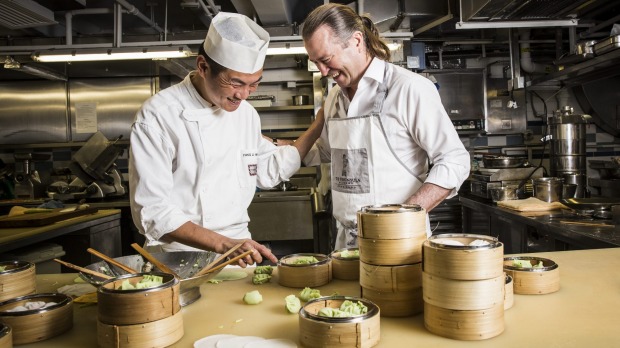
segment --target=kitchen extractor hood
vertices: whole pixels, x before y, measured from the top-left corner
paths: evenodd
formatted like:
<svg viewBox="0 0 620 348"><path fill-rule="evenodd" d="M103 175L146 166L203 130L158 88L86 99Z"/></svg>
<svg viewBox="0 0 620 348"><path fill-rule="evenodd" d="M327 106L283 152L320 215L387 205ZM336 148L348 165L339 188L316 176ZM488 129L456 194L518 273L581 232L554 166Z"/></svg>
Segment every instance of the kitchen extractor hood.
<svg viewBox="0 0 620 348"><path fill-rule="evenodd" d="M56 24L53 11L31 0L0 0L0 25L10 29L19 29L30 28L45 25Z"/></svg>

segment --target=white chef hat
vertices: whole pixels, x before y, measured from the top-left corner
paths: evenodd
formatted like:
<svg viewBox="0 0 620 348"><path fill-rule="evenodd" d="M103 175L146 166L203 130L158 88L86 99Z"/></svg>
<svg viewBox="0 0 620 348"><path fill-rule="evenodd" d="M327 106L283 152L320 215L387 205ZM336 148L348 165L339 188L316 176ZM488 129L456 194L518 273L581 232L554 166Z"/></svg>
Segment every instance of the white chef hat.
<svg viewBox="0 0 620 348"><path fill-rule="evenodd" d="M250 74L260 70L263 66L270 37L266 31L253 21L244 15L224 12L219 12L212 20L211 24L204 43L204 49L206 54L217 63L229 69L240 72Z"/></svg>

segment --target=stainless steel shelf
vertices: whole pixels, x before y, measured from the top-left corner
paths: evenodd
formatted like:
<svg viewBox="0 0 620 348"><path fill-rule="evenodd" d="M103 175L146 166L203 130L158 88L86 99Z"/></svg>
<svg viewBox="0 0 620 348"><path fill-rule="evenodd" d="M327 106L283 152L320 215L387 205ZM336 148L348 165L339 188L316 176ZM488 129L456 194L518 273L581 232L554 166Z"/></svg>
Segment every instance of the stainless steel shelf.
<svg viewBox="0 0 620 348"><path fill-rule="evenodd" d="M308 110L312 110L314 109L314 105L304 105L300 106L281 106L259 107L255 107L256 110L260 112L261 111L295 111Z"/></svg>
<svg viewBox="0 0 620 348"><path fill-rule="evenodd" d="M548 74L542 77L534 79L528 82L528 87L535 88L539 86L546 86L551 82L560 82L565 86L574 86L582 84L611 76L620 75L620 49L608 52L585 61L567 67L562 70Z"/></svg>

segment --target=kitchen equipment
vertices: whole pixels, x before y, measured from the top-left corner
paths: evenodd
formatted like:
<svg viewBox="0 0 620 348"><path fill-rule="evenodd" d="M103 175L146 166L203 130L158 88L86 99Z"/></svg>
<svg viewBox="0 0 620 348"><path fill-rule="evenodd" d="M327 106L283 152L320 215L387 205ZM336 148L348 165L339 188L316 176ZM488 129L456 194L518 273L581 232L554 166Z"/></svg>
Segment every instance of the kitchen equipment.
<svg viewBox="0 0 620 348"><path fill-rule="evenodd" d="M509 186L505 187L491 188L490 191L491 197L494 202L519 199L518 198L517 191L517 187L515 186Z"/></svg>
<svg viewBox="0 0 620 348"><path fill-rule="evenodd" d="M332 261L327 255L310 253L300 253L283 256L277 263L278 277L278 283L283 286L295 288L316 287L328 284L332 278ZM302 258L308 258L315 257L319 262L300 264L295 262Z"/></svg>
<svg viewBox="0 0 620 348"><path fill-rule="evenodd" d="M573 113L573 108L569 106L565 106L560 109L555 111L554 116L547 118L550 143L550 176L555 177L562 177L566 174L580 174L576 179L580 179L580 182L576 182L579 192L585 192L587 186L586 177L587 173L586 162L586 126L590 119L590 115L579 115Z"/></svg>
<svg viewBox="0 0 620 348"><path fill-rule="evenodd" d="M301 309L299 313L299 337L301 344L305 347L373 347L380 341L380 316L381 312L378 306L374 303L364 298L341 296L331 296L317 299L307 302ZM349 317L338 318L334 317L325 317L318 314L320 310L326 307L333 308L339 308L344 301L360 302L368 308L366 313Z"/></svg>
<svg viewBox="0 0 620 348"><path fill-rule="evenodd" d="M200 276L196 276L196 273L212 261L218 256L216 253L207 251L177 251L175 252L159 252L151 253L152 256L164 264L178 274L181 282L179 299L182 307L188 305L200 298L200 285L213 277L220 272L216 271ZM133 269L143 272L149 271L154 266L145 260L140 254L115 258L113 259ZM84 267L90 270L106 274L115 277L127 273L119 268L108 264L104 261L101 261ZM79 276L94 286L99 286L103 283L104 279L80 272Z"/></svg>
<svg viewBox="0 0 620 348"><path fill-rule="evenodd" d="M591 198L576 198L562 199L561 203L570 208L575 210L582 211L610 211L612 207L616 205L620 205L620 198L601 197Z"/></svg>
<svg viewBox="0 0 620 348"><path fill-rule="evenodd" d="M545 177L541 178L533 179L534 196L538 199L545 202L550 202L548 203L559 201L562 197L563 179L555 177Z"/></svg>
<svg viewBox="0 0 620 348"><path fill-rule="evenodd" d="M167 318L180 311L179 294L180 283L179 279L168 273L151 272L153 273L126 274L106 281L97 289L97 318L99 322L110 325L130 325L147 323ZM135 285L147 275L151 275L161 277L163 281L161 285L144 289L121 290L121 285L125 282Z"/></svg>
<svg viewBox="0 0 620 348"><path fill-rule="evenodd" d="M165 273L167 273L171 274L176 277L178 277L178 275L171 269L165 264L161 262L155 257L152 254L145 250L136 243L132 243L131 245L135 250L152 264L160 270Z"/></svg>
<svg viewBox="0 0 620 348"><path fill-rule="evenodd" d="M578 185L576 184L567 184L565 182L562 186L562 193L561 195L562 199L575 198L576 196L577 189Z"/></svg>
<svg viewBox="0 0 620 348"><path fill-rule="evenodd" d="M575 46L575 50L574 54L577 55L585 57L592 57L594 54L594 44L597 42L594 40L590 40L586 41L578 42Z"/></svg>
<svg viewBox="0 0 620 348"><path fill-rule="evenodd" d="M505 327L504 318L504 308L503 301L490 308L482 310L474 310L468 311L447 309L424 302L424 324L426 329L432 333L444 337L460 340L483 340L498 336L503 332Z"/></svg>
<svg viewBox="0 0 620 348"><path fill-rule="evenodd" d="M156 347L168 347L179 341L184 335L183 311L180 311L173 315L163 319L147 323L128 325L110 325L97 321L97 339L98 347L105 348L133 348Z"/></svg>
<svg viewBox="0 0 620 348"><path fill-rule="evenodd" d="M409 265L389 266L378 266L362 263L360 265L360 286L365 289L368 289L382 293L405 291L411 291L421 288L422 272L422 263L418 263Z"/></svg>
<svg viewBox="0 0 620 348"><path fill-rule="evenodd" d="M271 95L251 95L246 99L252 106L257 107L268 107L272 106L273 102L275 102L275 96Z"/></svg>
<svg viewBox="0 0 620 348"><path fill-rule="evenodd" d="M362 207L358 212L358 231L360 237L372 239L393 239L416 238L426 238L426 211L418 205L400 204L386 204Z"/></svg>
<svg viewBox="0 0 620 348"><path fill-rule="evenodd" d="M120 268L124 270L125 272L133 274L139 273L139 272L124 265L104 254L99 252L96 250L92 248L88 248L87 251L88 252L115 266Z"/></svg>
<svg viewBox="0 0 620 348"><path fill-rule="evenodd" d="M537 257L517 256L513 257L504 257L504 271L509 275L513 277L513 289L515 294L546 294L558 291L560 287L560 283L559 266L553 261L549 259ZM529 262L534 266L542 262L542 267L517 267L515 261L525 262Z"/></svg>
<svg viewBox="0 0 620 348"><path fill-rule="evenodd" d="M310 100L308 95L295 95L293 96L292 97L292 101L293 105L297 106L308 105L310 104Z"/></svg>
<svg viewBox="0 0 620 348"><path fill-rule="evenodd" d="M470 193L475 196L488 199L492 199L490 189L502 187L518 186L522 181L528 178L539 178L543 176L543 168L531 167L523 167L521 168L491 169L487 168L479 168L479 170L470 174L469 182L470 186ZM523 189L524 196L531 195L532 191L531 184L526 183Z"/></svg>
<svg viewBox="0 0 620 348"><path fill-rule="evenodd" d="M409 290L388 292L384 291L378 291L368 288L361 287L361 296L366 299L374 303L381 308L381 317L407 317L416 315L422 313L424 305L422 294L422 287L420 287Z"/></svg>
<svg viewBox="0 0 620 348"><path fill-rule="evenodd" d="M34 199L35 197L39 197L42 190L41 181L39 174L35 169L34 161L45 161L52 157L48 154L24 153L15 153L14 156L16 164L21 162L23 165L16 165L14 175L13 173L15 183L14 194L16 198L25 198Z"/></svg>
<svg viewBox="0 0 620 348"><path fill-rule="evenodd" d="M42 341L59 335L69 330L73 327L73 302L71 297L67 295L58 293L42 293L23 296L11 299L7 301L0 303L0 322L1 322L11 327L13 331L13 343L17 345ZM48 303L53 302L54 304L44 308L21 311L9 312L7 310L20 306L24 306L27 302L40 302Z"/></svg>
<svg viewBox="0 0 620 348"><path fill-rule="evenodd" d="M607 52L620 48L620 35L615 35L599 41L595 44L594 45L594 51L596 55L600 55Z"/></svg>
<svg viewBox="0 0 620 348"><path fill-rule="evenodd" d="M11 228L34 227L49 225L61 221L77 217L97 213L98 208L89 207L80 209L65 208L49 209L49 212L28 213L4 217L0 218L0 228Z"/></svg>
<svg viewBox="0 0 620 348"><path fill-rule="evenodd" d="M0 265L4 270L0 272L0 301L34 293L36 289L35 279L35 264L24 261L1 261Z"/></svg>
<svg viewBox="0 0 620 348"><path fill-rule="evenodd" d="M343 257L344 253L353 253L357 252L357 255L359 255L359 248L344 248L333 251L329 256L332 260L332 276L334 279L349 280L358 280L360 277L360 265L359 256L351 257Z"/></svg>
<svg viewBox="0 0 620 348"><path fill-rule="evenodd" d="M96 132L89 139L84 146L79 149L75 154L69 167L70 171L75 177L71 182L57 181L48 186L47 190L47 194L49 198L60 200L65 200L89 198L93 198L116 197L125 195L127 191L122 181L122 175L116 166L115 161L125 150L116 144L120 137L110 142L101 132Z"/></svg>
<svg viewBox="0 0 620 348"><path fill-rule="evenodd" d="M426 239L426 235L415 238L389 239L379 239L358 237L358 241L360 252L360 261L365 263L374 265L391 266L418 263L422 261L422 244Z"/></svg>
<svg viewBox="0 0 620 348"><path fill-rule="evenodd" d="M523 167L528 166L528 162L526 157L497 156L490 155L486 155L482 157L483 161L484 168L492 169L515 168Z"/></svg>

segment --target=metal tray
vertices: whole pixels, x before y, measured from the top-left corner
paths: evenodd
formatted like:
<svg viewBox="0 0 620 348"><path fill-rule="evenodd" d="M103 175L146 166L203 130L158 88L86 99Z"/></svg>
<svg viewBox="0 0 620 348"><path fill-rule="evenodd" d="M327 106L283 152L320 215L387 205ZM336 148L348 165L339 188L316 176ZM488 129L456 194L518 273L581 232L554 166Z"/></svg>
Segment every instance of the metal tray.
<svg viewBox="0 0 620 348"><path fill-rule="evenodd" d="M605 39L598 42L594 45L594 51L596 55L597 55L613 50L620 48L620 35L616 35Z"/></svg>
<svg viewBox="0 0 620 348"><path fill-rule="evenodd" d="M620 205L620 198L602 197L595 198L579 198L563 199L559 202L572 209L583 211L610 210L613 205Z"/></svg>

